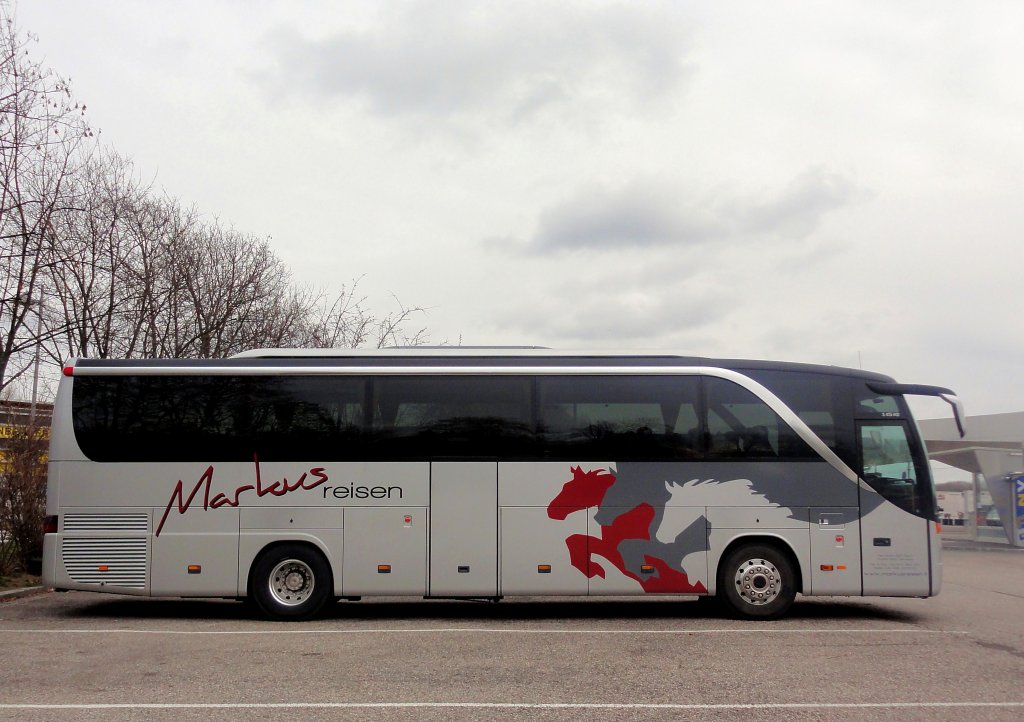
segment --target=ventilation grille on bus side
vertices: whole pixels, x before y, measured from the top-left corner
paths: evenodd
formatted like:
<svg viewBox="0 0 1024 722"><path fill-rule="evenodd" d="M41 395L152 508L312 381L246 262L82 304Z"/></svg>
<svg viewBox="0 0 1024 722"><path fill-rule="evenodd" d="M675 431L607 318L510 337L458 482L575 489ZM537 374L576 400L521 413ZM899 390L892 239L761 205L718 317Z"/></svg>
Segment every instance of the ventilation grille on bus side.
<svg viewBox="0 0 1024 722"><path fill-rule="evenodd" d="M83 538L65 537L62 542L62 554L64 565L69 577L79 583L125 588L146 589L147 538Z"/></svg>
<svg viewBox="0 0 1024 722"><path fill-rule="evenodd" d="M66 513L63 517L63 532L68 533L136 533L147 534L149 530L149 514L144 513L107 513L103 514L81 513Z"/></svg>

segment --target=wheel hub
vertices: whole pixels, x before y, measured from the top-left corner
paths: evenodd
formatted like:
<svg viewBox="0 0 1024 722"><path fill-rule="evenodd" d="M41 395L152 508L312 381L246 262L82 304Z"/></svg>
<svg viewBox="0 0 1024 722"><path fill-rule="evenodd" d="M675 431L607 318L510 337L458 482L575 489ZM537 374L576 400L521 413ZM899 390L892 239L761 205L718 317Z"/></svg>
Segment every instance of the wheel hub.
<svg viewBox="0 0 1024 722"><path fill-rule="evenodd" d="M315 577L310 566L301 560L290 559L281 562L273 570L269 579L269 587L271 594L277 602L287 606L299 605L308 599L315 586Z"/></svg>
<svg viewBox="0 0 1024 722"><path fill-rule="evenodd" d="M782 586L781 574L775 565L765 559L750 559L740 565L735 576L735 582L741 599L750 604L757 606L769 604L779 596Z"/></svg>

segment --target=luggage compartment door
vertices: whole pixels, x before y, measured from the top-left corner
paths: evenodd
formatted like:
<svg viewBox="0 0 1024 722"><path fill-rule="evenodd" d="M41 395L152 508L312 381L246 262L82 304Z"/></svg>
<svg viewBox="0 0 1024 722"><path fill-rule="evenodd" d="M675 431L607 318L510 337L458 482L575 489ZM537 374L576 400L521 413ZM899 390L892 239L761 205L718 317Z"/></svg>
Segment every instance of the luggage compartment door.
<svg viewBox="0 0 1024 722"><path fill-rule="evenodd" d="M498 550L497 461L435 462L431 463L429 596L480 597L494 597L498 595Z"/></svg>

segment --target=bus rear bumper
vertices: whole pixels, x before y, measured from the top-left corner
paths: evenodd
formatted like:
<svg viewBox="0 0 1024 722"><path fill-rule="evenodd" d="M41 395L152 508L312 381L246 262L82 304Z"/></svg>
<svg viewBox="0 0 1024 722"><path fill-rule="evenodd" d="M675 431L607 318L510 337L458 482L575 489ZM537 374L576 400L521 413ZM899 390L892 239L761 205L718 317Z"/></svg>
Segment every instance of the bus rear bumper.
<svg viewBox="0 0 1024 722"><path fill-rule="evenodd" d="M44 535L43 543L42 566L42 585L56 588L59 584L57 578L57 534L48 533Z"/></svg>

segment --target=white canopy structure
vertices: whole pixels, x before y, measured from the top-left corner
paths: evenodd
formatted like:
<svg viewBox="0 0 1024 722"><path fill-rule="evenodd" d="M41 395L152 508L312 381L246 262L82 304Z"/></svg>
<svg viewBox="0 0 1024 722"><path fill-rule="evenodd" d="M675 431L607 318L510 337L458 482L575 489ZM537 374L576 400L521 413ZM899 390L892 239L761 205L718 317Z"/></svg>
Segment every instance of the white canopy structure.
<svg viewBox="0 0 1024 722"><path fill-rule="evenodd" d="M1024 471L1024 412L966 417L966 435L961 439L953 419L922 420L919 425L931 459L972 473L977 484L983 484L990 493L1009 541L1019 546L1024 546L1024 532L1015 528L1019 523L1015 517L1015 497L1013 491L1013 478Z"/></svg>

